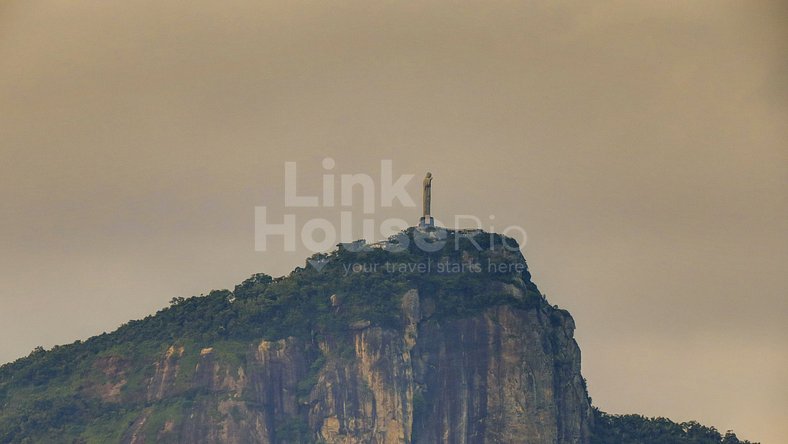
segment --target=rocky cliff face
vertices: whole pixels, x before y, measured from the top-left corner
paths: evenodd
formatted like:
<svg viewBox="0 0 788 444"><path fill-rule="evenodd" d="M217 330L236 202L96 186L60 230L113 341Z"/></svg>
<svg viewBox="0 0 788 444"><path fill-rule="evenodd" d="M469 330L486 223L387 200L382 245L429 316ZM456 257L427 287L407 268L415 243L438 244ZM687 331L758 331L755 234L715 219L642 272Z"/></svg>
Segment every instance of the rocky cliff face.
<svg viewBox="0 0 788 444"><path fill-rule="evenodd" d="M495 234L472 231L448 231L444 239L434 230L411 230L369 247L360 241L316 257L283 278L257 274L231 290L215 291L206 296L174 299L171 306L142 320L129 322L114 332L48 351L41 350L0 368L0 442L149 443L420 443L515 443L588 444L592 414L580 368L580 352L573 338L574 322L567 312L550 306L531 281L525 260L513 240ZM320 269L307 264L321 260Z"/></svg>
<svg viewBox="0 0 788 444"><path fill-rule="evenodd" d="M580 371L580 351L573 337L575 325L568 312L550 305L533 282L517 243L504 236L472 230L424 230L408 229L384 242L368 245L361 241L342 245L334 252L315 255L287 276L277 278L257 273L231 290L214 290L207 295L173 299L170 306L144 319L128 322L115 331L48 350L38 347L29 356L0 367L0 443L206 443L469 444L473 443L626 444L677 442L696 444L749 443L692 421L679 424L663 418L647 418L637 415L609 415L591 407Z"/></svg>
<svg viewBox="0 0 788 444"><path fill-rule="evenodd" d="M580 368L580 352L573 338L574 322L566 312L549 308L522 310L506 305L494 306L470 318L434 320L415 289L402 296L402 325L397 329L361 324L353 326L347 338L306 340L293 338L249 344L245 363L235 366L221 361L209 347L201 350L197 363L180 363L181 349L173 346L162 356L148 382L149 407L136 417L122 437L124 443L150 442L149 420L167 406L168 396L174 395L183 372L189 373L188 390L202 393L192 405L157 424L156 441L263 443L303 441L333 443L588 443L591 410Z"/></svg>

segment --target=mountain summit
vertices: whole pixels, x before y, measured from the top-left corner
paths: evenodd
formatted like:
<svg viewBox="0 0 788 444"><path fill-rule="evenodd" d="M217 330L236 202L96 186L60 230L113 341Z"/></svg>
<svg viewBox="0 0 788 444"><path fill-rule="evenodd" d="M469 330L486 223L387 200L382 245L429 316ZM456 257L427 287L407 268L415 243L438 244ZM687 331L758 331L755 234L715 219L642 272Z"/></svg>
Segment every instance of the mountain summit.
<svg viewBox="0 0 788 444"><path fill-rule="evenodd" d="M214 291L206 296L173 299L170 306L149 317L127 323L114 332L46 351L37 348L27 357L0 368L0 442L247 443L568 443L647 442L726 443L716 430L691 423L656 422L638 416L612 417L592 408L580 370L580 351L573 337L575 324L568 312L549 305L534 283L516 241L501 235L479 231L411 228L379 244L360 242L339 245L334 252L316 255L284 278L256 274L231 290ZM638 432L659 429L675 440L640 441Z"/></svg>

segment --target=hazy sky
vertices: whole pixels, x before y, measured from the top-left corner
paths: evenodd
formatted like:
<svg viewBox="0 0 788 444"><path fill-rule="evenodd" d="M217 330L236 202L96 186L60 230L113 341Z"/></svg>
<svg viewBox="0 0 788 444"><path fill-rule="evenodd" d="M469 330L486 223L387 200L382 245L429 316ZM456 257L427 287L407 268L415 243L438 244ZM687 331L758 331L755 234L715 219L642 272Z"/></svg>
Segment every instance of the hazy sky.
<svg viewBox="0 0 788 444"><path fill-rule="evenodd" d="M254 251L254 206L266 206L272 223L295 213L298 226L318 215L337 221L341 208L284 209L284 161L297 161L300 192L320 194L324 157L335 159L334 173L369 173L378 180L381 159L392 159L395 174L417 174L408 187L418 201L419 181L426 170L433 171L433 214L450 222L454 214L478 215L488 229L520 224L529 232L524 250L537 284L553 303L572 311L583 356L583 372L595 404L611 413L635 412L703 422L769 444L788 437L788 300L788 8L784 2L480 2L38 1L0 1L0 363L25 355L36 345L52 346L112 330L125 321L155 312L171 298L231 287L256 271L280 275L303 263L307 251L285 253L276 241L265 251ZM418 208L378 208L372 218L401 217L416 223ZM354 231L360 233L361 208L354 205Z"/></svg>

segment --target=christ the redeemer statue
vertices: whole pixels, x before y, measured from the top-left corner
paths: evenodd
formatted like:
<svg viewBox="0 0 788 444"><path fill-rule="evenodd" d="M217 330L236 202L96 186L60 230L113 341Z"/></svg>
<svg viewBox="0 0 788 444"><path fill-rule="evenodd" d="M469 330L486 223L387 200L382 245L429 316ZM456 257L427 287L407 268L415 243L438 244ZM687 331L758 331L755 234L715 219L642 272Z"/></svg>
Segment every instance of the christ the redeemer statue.
<svg viewBox="0 0 788 444"><path fill-rule="evenodd" d="M423 181L423 215L420 220L419 225L421 227L434 227L434 221L430 214L431 200L431 190L432 174L428 171Z"/></svg>

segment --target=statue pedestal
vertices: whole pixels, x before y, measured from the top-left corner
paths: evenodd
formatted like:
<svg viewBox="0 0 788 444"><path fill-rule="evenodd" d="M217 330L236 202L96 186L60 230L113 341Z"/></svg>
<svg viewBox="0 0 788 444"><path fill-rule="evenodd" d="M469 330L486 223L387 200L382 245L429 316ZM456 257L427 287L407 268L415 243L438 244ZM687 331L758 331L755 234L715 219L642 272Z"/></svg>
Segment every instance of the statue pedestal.
<svg viewBox="0 0 788 444"><path fill-rule="evenodd" d="M424 216L420 218L419 225L420 228L426 228L430 227L430 228L434 227L434 218L428 215L429 216Z"/></svg>

